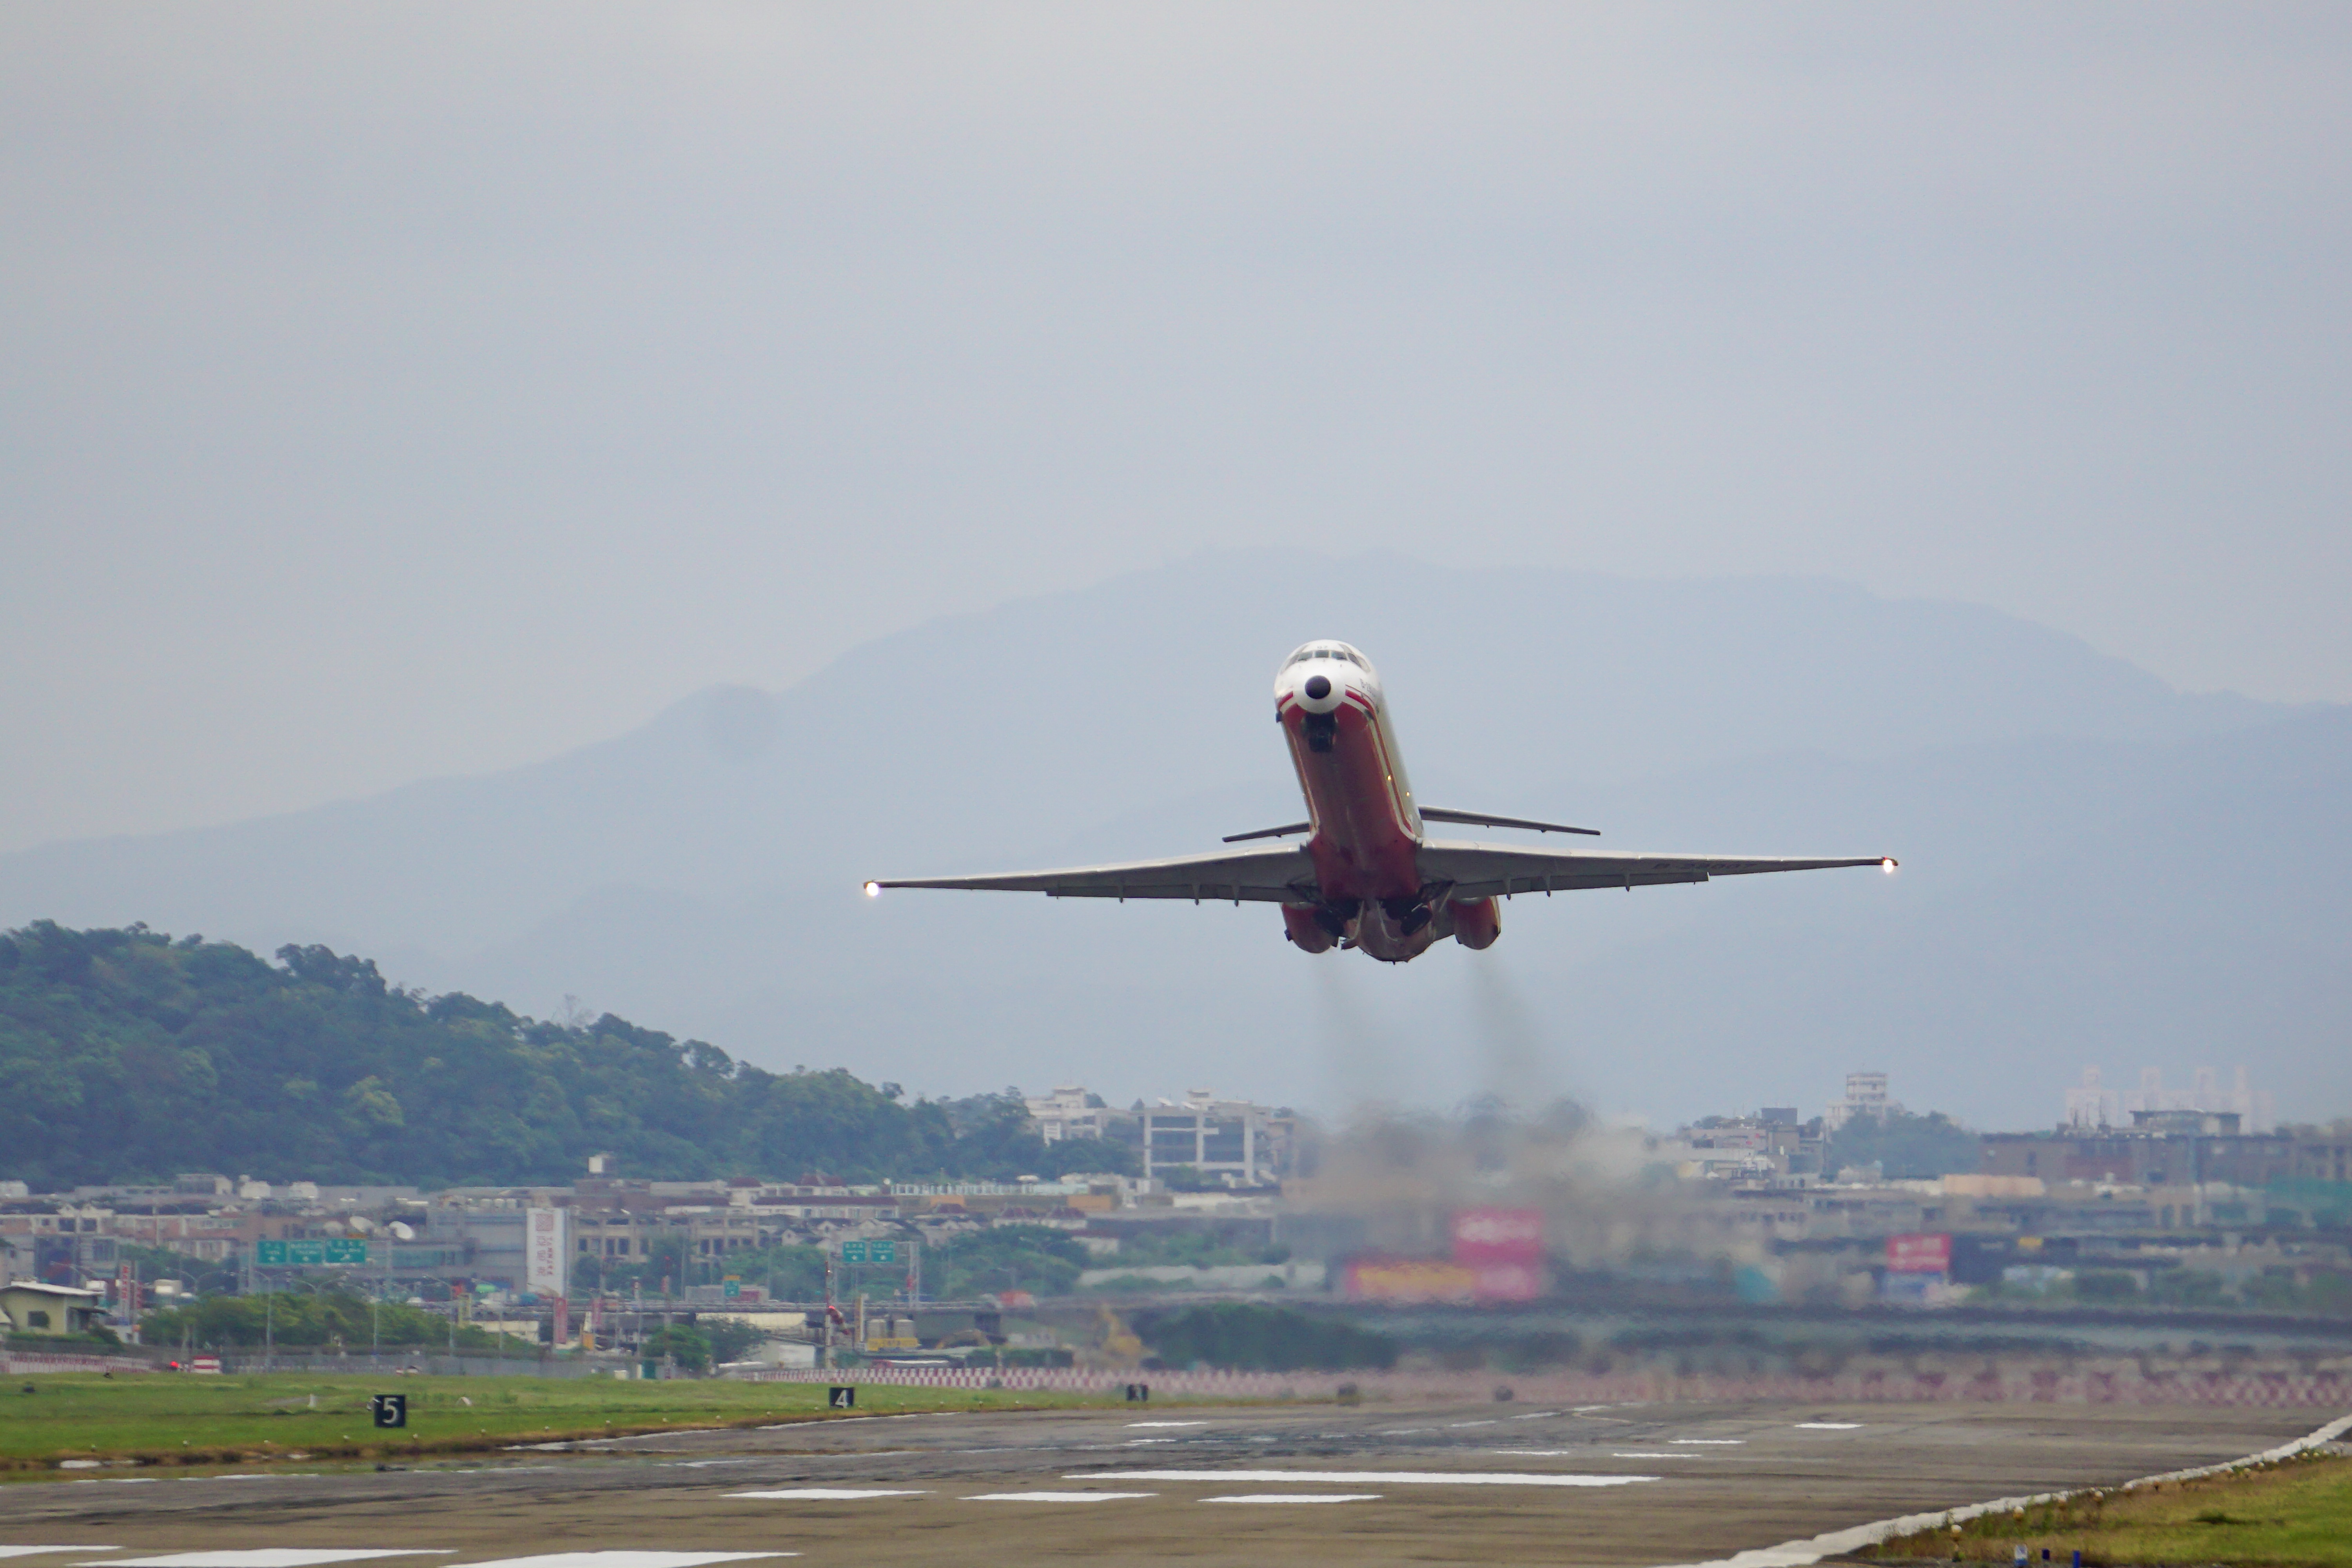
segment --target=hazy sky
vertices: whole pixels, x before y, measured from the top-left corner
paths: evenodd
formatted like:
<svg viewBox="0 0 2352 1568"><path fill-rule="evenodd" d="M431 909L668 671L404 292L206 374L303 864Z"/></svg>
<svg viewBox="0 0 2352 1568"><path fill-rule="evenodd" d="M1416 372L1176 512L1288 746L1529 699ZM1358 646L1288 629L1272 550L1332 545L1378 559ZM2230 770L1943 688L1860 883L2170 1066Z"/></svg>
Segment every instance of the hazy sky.
<svg viewBox="0 0 2352 1568"><path fill-rule="evenodd" d="M619 730L715 679L784 684L877 631L1210 548L1269 542L1659 574L1793 572L1991 604L2075 632L2182 685L2286 698L2352 699L2352 8L2066 5L1182 6L482 5L0 5L0 846L220 820L543 755ZM1302 583L1300 637L1348 629Z"/></svg>

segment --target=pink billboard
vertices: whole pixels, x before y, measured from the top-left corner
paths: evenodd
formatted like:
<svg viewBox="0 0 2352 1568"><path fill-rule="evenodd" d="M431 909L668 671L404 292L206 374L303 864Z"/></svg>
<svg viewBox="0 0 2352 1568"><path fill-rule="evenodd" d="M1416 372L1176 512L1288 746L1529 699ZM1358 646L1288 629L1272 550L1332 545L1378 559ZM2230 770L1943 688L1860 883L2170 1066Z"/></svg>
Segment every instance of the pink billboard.
<svg viewBox="0 0 2352 1568"><path fill-rule="evenodd" d="M1891 1235L1885 1240L1885 1267L1889 1272L1906 1274L1949 1273L1951 1252L1951 1237L1948 1233Z"/></svg>
<svg viewBox="0 0 2352 1568"><path fill-rule="evenodd" d="M1491 1265L1538 1265L1543 1258L1544 1215L1541 1209L1480 1207L1454 1211L1450 1226L1454 1262L1475 1268Z"/></svg>

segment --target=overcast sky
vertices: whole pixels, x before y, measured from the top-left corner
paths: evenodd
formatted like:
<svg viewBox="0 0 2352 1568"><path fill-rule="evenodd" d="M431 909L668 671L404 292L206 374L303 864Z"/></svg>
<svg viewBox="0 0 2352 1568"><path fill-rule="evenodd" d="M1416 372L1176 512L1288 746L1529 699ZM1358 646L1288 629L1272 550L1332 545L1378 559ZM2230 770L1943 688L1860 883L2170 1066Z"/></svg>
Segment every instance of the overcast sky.
<svg viewBox="0 0 2352 1568"><path fill-rule="evenodd" d="M2096 5L846 5L492 6L0 5L0 846L223 820L536 757L617 731L713 680L784 685L876 632L1194 552L1266 542L1652 574L1806 574L1997 605L2074 632L2187 688L2352 699L2348 288L2352 288L2352 7ZM1304 583L1300 637L1349 630Z"/></svg>

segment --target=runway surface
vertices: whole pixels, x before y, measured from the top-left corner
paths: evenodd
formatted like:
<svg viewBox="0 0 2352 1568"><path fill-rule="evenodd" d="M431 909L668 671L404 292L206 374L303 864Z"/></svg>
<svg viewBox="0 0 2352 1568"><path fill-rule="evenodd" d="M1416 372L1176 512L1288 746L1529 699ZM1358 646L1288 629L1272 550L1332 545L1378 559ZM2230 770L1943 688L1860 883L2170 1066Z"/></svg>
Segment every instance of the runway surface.
<svg viewBox="0 0 2352 1568"><path fill-rule="evenodd" d="M684 1433L395 1469L182 1477L157 1470L0 1487L0 1557L12 1568L296 1568L380 1558L391 1568L500 1563L517 1568L697 1568L732 1562L928 1564L1081 1560L1101 1563L1491 1563L1653 1565L1706 1562L1894 1515L2228 1460L2303 1436L2332 1411L1949 1404L1925 1406L1612 1405L1566 1410L1451 1404L1422 1406L1131 1407L1128 1410L858 1417L746 1431Z"/></svg>

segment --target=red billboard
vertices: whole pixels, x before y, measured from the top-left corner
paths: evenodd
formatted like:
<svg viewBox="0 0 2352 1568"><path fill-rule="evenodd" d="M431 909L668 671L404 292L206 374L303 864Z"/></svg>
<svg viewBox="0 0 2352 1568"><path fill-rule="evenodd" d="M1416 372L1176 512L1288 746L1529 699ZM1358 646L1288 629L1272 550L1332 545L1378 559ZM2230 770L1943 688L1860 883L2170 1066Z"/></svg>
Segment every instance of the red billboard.
<svg viewBox="0 0 2352 1568"><path fill-rule="evenodd" d="M1951 1238L1948 1233L1891 1235L1885 1240L1885 1267L1889 1272L1907 1274L1947 1274L1950 1271Z"/></svg>
<svg viewBox="0 0 2352 1568"><path fill-rule="evenodd" d="M1543 1256L1544 1215L1540 1209L1481 1207L1455 1211L1450 1223L1453 1261L1474 1268L1490 1265L1539 1265Z"/></svg>

